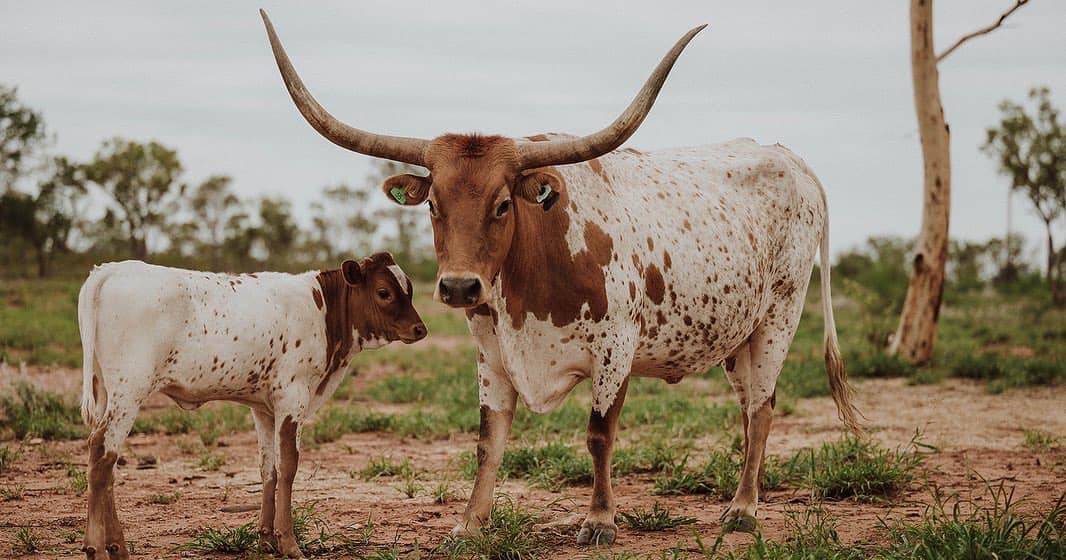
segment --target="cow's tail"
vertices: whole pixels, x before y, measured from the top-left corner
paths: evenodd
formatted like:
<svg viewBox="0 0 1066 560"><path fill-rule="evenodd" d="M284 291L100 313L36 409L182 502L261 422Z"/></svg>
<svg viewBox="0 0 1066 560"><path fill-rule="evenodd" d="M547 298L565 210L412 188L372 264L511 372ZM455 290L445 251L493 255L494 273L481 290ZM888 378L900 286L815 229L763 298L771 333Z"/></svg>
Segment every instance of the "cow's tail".
<svg viewBox="0 0 1066 560"><path fill-rule="evenodd" d="M109 276L107 268L95 267L80 290L78 301L78 321L83 351L83 381L81 405L82 418L88 426L94 427L103 415L107 402L107 396L96 351L97 340L96 335L98 316L98 305L101 289Z"/></svg>
<svg viewBox="0 0 1066 560"><path fill-rule="evenodd" d="M829 221L827 216L821 235L820 250L820 266L821 294L824 317L824 353L830 391L836 405L839 417L848 429L856 433L862 433L862 428L860 420L861 414L851 401L855 393L849 383L844 361L840 353L832 305L829 252Z"/></svg>

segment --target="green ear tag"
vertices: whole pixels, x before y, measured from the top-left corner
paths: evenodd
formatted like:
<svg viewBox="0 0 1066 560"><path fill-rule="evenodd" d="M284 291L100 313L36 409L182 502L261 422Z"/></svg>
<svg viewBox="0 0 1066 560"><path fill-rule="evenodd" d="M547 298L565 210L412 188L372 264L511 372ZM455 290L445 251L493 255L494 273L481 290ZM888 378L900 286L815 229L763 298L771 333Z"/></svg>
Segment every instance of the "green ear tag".
<svg viewBox="0 0 1066 560"><path fill-rule="evenodd" d="M399 204L406 204L406 194L405 190L399 187L394 187L389 190L391 195Z"/></svg>
<svg viewBox="0 0 1066 560"><path fill-rule="evenodd" d="M546 184L541 186L541 192L537 195L536 200L537 203L543 203L548 197L552 192L550 186Z"/></svg>

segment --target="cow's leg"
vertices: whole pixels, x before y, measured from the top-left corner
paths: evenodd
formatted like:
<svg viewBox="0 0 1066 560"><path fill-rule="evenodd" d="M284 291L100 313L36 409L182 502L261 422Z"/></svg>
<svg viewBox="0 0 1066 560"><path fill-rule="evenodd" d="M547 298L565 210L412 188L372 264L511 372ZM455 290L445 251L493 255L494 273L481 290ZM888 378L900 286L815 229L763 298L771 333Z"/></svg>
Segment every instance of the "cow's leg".
<svg viewBox="0 0 1066 560"><path fill-rule="evenodd" d="M477 471L474 486L467 506L460 521L452 531L453 536L469 536L478 534L480 530L488 521L493 503L493 493L499 468L510 430L515 408L517 393L505 375L495 372L483 360L479 360L478 368L479 384L480 418L479 440L477 446Z"/></svg>
<svg viewBox="0 0 1066 560"><path fill-rule="evenodd" d="M577 539L579 545L596 544L613 544L617 533L617 527L614 521L615 515L615 503L612 486L611 475L613 446L615 442L619 416L624 402L628 384L627 377L617 392L614 401L604 414L593 409L590 416L587 435L587 447L593 459L593 494L591 500L590 510L579 531Z"/></svg>
<svg viewBox="0 0 1066 560"><path fill-rule="evenodd" d="M745 393L741 398L742 408L746 414L744 463L736 493L729 507L723 515L726 530L754 531L760 483L764 464L766 442L772 425L776 384L801 315L806 283L797 281L798 289L771 305L767 315L745 345L740 348L735 356L735 371L729 375L734 387L741 385Z"/></svg>
<svg viewBox="0 0 1066 560"><path fill-rule="evenodd" d="M292 414L279 414L276 418L275 427L275 455L277 459L277 479L275 497L274 527L277 543L276 551L284 557L293 558L304 558L295 539L292 512L292 488L299 462L299 434L301 426L299 420Z"/></svg>
<svg viewBox="0 0 1066 560"><path fill-rule="evenodd" d="M277 551L277 542L274 532L275 506L275 492L277 481L277 462L275 454L275 420L273 415L267 412L253 409L252 413L258 440L260 469L262 484L262 498L259 522L259 545Z"/></svg>
<svg viewBox="0 0 1066 560"><path fill-rule="evenodd" d="M139 399L131 399L119 394L109 394L108 407L103 419L92 431L88 441L89 452L88 471L88 514L83 549L88 559L97 560L126 560L129 556L122 527L117 515L113 493L114 469L122 444L128 435L139 410Z"/></svg>

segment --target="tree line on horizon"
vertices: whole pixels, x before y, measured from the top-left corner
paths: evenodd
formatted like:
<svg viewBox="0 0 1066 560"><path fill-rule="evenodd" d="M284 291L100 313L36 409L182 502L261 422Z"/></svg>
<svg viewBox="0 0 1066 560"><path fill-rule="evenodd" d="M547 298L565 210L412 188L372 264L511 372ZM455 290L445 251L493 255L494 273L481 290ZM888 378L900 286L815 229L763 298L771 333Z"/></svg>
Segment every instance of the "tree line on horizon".
<svg viewBox="0 0 1066 560"><path fill-rule="evenodd" d="M291 201L277 194L241 199L227 174L212 175L195 185L183 181L184 167L176 151L156 141L140 142L116 137L104 141L91 159L82 163L51 152L51 139L41 113L20 102L15 88L0 85L0 261L6 276L56 275L56 262L77 264L62 275L81 274L90 263L129 258L191 268L221 271L298 270L336 266L343 258L362 256L386 246L415 278L432 279L436 268L426 213L406 211L401 206L372 204L386 177L415 170L407 165L378 159L361 185L327 185L310 208L310 223L303 227L294 216ZM950 290L1011 289L1053 289L1066 259L1051 239L1052 226L1064 212L1063 134L1045 88L1030 93L1037 106L1034 117L1012 101L1002 103L1003 122L989 130L983 150L1000 160L1001 171L1012 178L1011 189L1024 192L1047 227L1049 256L1044 273L1025 260L1026 241L1018 234L982 242L951 240L948 253L948 281ZM863 244L837 255L836 276L873 286L888 307L900 311L907 286L907 267L915 242L899 237L872 236ZM1026 181L1027 159L1047 159L1040 151L1059 154L1058 183L1045 171L1034 181ZM89 218L92 191L106 203L102 217Z"/></svg>

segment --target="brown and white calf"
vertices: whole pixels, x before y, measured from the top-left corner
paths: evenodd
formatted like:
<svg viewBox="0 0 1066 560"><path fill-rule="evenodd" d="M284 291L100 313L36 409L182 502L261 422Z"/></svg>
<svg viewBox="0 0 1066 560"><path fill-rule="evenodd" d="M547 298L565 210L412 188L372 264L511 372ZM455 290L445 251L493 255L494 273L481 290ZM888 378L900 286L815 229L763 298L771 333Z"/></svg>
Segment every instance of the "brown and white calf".
<svg viewBox="0 0 1066 560"><path fill-rule="evenodd" d="M590 510L578 534L578 543L611 542L617 534L610 468L617 425L630 376L658 377L671 383L722 363L741 404L746 453L738 490L723 516L729 528L753 529L758 497L758 481L775 400L775 385L799 321L816 253L820 251L826 363L831 390L843 422L854 428L857 420L838 347L832 313L828 259L828 217L824 191L815 175L799 157L780 145L762 146L750 139L646 153L630 149L615 151L644 120L677 57L702 26L687 33L666 55L627 110L611 126L589 136L540 135L522 139L493 136L447 134L431 140L373 134L338 121L316 102L302 83L264 13L275 58L292 99L308 122L330 141L352 151L427 167L429 176L401 175L387 179L383 190L395 202L412 206L428 202L439 266L436 297L449 305L467 308L469 326L479 348L478 381L482 419L478 453L479 467L470 502L455 532L475 532L488 520L496 477L518 397L534 412L550 412L581 380L591 380L593 400L587 442L595 468Z"/></svg>
<svg viewBox="0 0 1066 560"><path fill-rule="evenodd" d="M258 438L263 491L259 528L261 541L287 556L300 557L292 526L291 491L298 464L300 430L303 423L329 399L344 377L351 355L361 350L379 347L392 341L415 342L428 333L412 302L412 284L388 253L378 253L359 262L345 261L340 269L299 274L265 273L234 275L190 271L127 261L95 267L79 294L78 317L84 356L82 416L90 427L88 513L84 550L89 558L126 558L128 554L113 498L113 469L123 444L145 399L160 391L187 410L213 400L235 401L251 407Z"/></svg>

